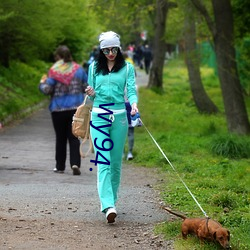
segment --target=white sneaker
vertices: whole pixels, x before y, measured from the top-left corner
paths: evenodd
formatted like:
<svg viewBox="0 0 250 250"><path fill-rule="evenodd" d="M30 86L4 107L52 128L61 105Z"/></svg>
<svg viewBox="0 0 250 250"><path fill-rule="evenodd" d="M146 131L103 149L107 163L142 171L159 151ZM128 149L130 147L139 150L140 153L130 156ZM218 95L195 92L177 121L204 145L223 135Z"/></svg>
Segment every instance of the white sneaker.
<svg viewBox="0 0 250 250"><path fill-rule="evenodd" d="M133 158L133 154L130 152L128 152L127 156L127 160L132 160Z"/></svg>
<svg viewBox="0 0 250 250"><path fill-rule="evenodd" d="M57 168L55 168L52 170L56 173L64 173L64 171L62 170L57 170Z"/></svg>
<svg viewBox="0 0 250 250"><path fill-rule="evenodd" d="M73 173L73 175L81 175L81 173L80 169L77 165L73 165L72 167Z"/></svg>
<svg viewBox="0 0 250 250"><path fill-rule="evenodd" d="M114 223L115 221L116 215L117 217L117 213L116 209L111 207L112 208L108 208L106 212L106 216L108 223Z"/></svg>

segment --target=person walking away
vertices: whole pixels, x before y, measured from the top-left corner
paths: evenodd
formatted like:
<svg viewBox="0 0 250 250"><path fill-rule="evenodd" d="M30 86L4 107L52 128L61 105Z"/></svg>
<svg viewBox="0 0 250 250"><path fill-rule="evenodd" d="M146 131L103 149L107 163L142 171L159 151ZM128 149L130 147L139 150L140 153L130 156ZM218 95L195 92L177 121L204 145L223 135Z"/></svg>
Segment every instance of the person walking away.
<svg viewBox="0 0 250 250"><path fill-rule="evenodd" d="M153 56L152 58L152 54L151 50L147 44L146 43L145 48L143 54L144 59L144 63L145 69L146 74L150 73L149 72L150 67L151 63Z"/></svg>
<svg viewBox="0 0 250 250"><path fill-rule="evenodd" d="M95 160L90 161L97 166L97 187L101 205L101 212L106 214L107 223L114 223L117 215L116 207L116 203L118 199L118 190L120 185L122 162L123 151L128 129L128 124L124 99L124 91L127 90L127 96L131 106L131 115L135 115L138 111L137 104L137 97L135 85L135 71L133 65L125 62L124 58L121 52L120 41L120 36L116 33L111 31L101 33L99 37L100 47L100 51L98 59L89 66L88 81L89 85L86 89L86 92L93 101L93 107L91 116L90 129L91 137L93 142L95 154Z"/></svg>
<svg viewBox="0 0 250 250"><path fill-rule="evenodd" d="M141 44L140 44L135 48L135 52L134 52L136 55L136 60L135 62L140 69L143 69L143 61L142 63L143 55L143 48Z"/></svg>
<svg viewBox="0 0 250 250"><path fill-rule="evenodd" d="M48 73L48 77L43 77L39 85L39 89L43 94L51 96L49 107L56 138L55 155L56 165L53 171L56 173L64 173L66 166L67 142L69 142L69 149L70 165L73 171L73 175L80 175L81 173L80 169L81 159L79 150L80 142L72 133L72 118L77 108L84 101L84 91L86 87L87 79L87 74L80 65L73 61L70 50L67 46L62 45L57 48L54 54L56 62L54 64L50 69Z"/></svg>

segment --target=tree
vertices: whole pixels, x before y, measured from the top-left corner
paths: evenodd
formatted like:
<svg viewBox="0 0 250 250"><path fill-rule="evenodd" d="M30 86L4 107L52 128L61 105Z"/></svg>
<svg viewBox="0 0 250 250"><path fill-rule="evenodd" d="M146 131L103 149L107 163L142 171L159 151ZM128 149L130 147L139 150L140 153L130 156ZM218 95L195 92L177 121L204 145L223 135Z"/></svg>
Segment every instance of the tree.
<svg viewBox="0 0 250 250"><path fill-rule="evenodd" d="M138 1L130 0L124 0L120 1L114 0L110 0L107 5L107 0L93 0L92 5L97 17L98 23L100 23L103 29L100 31L112 30L118 33L121 37L122 46L125 50L126 45L132 42L139 43L141 42L140 33L147 27L148 34L151 35L152 25L153 27L152 20L155 12L154 9L155 8L154 4L155 0L142 0Z"/></svg>
<svg viewBox="0 0 250 250"><path fill-rule="evenodd" d="M234 26L235 30L236 42L238 66L240 77L241 84L244 89L244 94L250 96L250 80L249 82L250 76L250 28L249 30L250 24L250 13L246 10L250 8L250 1L248 0L232 0L232 4L234 19Z"/></svg>
<svg viewBox="0 0 250 250"><path fill-rule="evenodd" d="M196 36L196 30L195 19L192 5L188 3L185 7L185 24L184 33L185 47L184 47L186 58L186 62L188 71L189 79L191 90L196 106L200 113L207 113L209 114L218 112L218 108L216 106L211 100L207 94L202 83L200 72L200 59L199 55L197 51ZM192 17L191 15L192 12Z"/></svg>
<svg viewBox="0 0 250 250"><path fill-rule="evenodd" d="M218 68L218 72L222 93L228 129L231 132L239 134L250 134L250 125L244 100L243 93L238 74L234 44L233 19L232 9L231 7L230 0L212 0L212 4L214 16L214 22L203 3L199 0L191 0L191 1L197 9L204 17L212 35Z"/></svg>
<svg viewBox="0 0 250 250"><path fill-rule="evenodd" d="M0 0L0 11L1 15L0 22L0 63L8 68L10 60L19 60L27 62L37 59L48 60L56 47L61 44L64 43L71 49L74 59L82 60L84 49L93 47L94 29L89 27L95 27L95 20L91 15L92 11L86 11L87 5L89 1L81 0L72 2L62 0L52 1L36 0L35 5L33 0L20 1L12 0Z"/></svg>
<svg viewBox="0 0 250 250"><path fill-rule="evenodd" d="M154 53L152 65L150 72L149 81L148 86L149 88L154 87L161 89L163 88L163 83L162 79L163 75L163 70L165 58L166 48L166 43L164 39L164 38L166 27L167 14L169 9L178 6L174 3L170 2L167 0L157 0L156 3L155 27L155 32L153 44Z"/></svg>

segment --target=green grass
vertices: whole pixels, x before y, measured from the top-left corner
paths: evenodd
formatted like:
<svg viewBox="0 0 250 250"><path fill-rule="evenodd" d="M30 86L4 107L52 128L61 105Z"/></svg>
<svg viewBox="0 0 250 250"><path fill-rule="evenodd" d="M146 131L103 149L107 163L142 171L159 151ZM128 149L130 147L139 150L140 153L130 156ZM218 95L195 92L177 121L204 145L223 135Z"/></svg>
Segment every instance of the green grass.
<svg viewBox="0 0 250 250"><path fill-rule="evenodd" d="M29 65L19 62L12 62L9 69L3 68L5 67L0 67L0 122L3 123L11 115L16 118L20 118L21 111L30 108L39 103L46 98L39 92L38 87L39 82L41 78L42 74L46 73L48 69L48 65L42 62L35 61Z"/></svg>
<svg viewBox="0 0 250 250"><path fill-rule="evenodd" d="M250 249L250 220L249 207L250 199L249 195L250 181L249 175L250 169L250 137L244 136L231 135L227 131L226 121L219 82L212 69L202 67L201 72L206 91L214 103L218 106L220 113L216 115L201 115L197 110L194 104L189 86L187 72L183 62L179 60L173 60L164 69L164 92L159 94L149 89L143 88L139 90L140 101L139 108L143 122L155 139L174 167L174 171L151 139L144 127L136 128L135 132L134 165L145 166L158 169L164 181L155 188L160 190L162 200L174 210L180 211L191 217L202 217L203 214L184 186L180 179L184 181L202 207L211 218L218 221L231 231L231 241L232 249L242 250ZM162 234L168 239L175 239L175 248L179 250L183 249L218 249L216 245L212 243L206 244L201 248L199 241L191 236L191 241L185 242L179 237L181 220L178 219L172 222L163 223L156 226L156 233ZM249 97L246 101L249 113L250 104Z"/></svg>
<svg viewBox="0 0 250 250"><path fill-rule="evenodd" d="M135 133L134 164L138 166L144 166L158 169L164 181L155 187L160 191L162 200L173 209L180 211L191 217L201 217L203 214L182 183L180 178L184 181L208 215L221 223L230 230L232 250L243 250L250 249L250 217L249 208L250 198L249 194L250 182L250 165L249 152L250 138L228 134L219 82L212 69L202 67L201 72L204 86L210 97L220 110L218 115L200 115L195 106L189 86L186 68L181 60L173 60L168 63L164 70L164 91L160 94L145 88L139 90L140 99L139 108L143 122L152 134L174 167L174 171L160 152L148 134L144 127L136 128ZM18 116L22 110L33 106L46 98L38 91L38 84L41 77L48 69L48 65L41 62L33 62L31 66L16 62L13 62L8 70L0 67L0 123L10 115ZM155 233L163 234L166 239L175 239L175 249L181 250L194 249L214 250L218 247L212 243L208 243L201 247L199 241L193 237L184 242L179 236L181 220L177 219L173 221L162 223L156 226ZM250 98L246 98L246 105L250 114Z"/></svg>

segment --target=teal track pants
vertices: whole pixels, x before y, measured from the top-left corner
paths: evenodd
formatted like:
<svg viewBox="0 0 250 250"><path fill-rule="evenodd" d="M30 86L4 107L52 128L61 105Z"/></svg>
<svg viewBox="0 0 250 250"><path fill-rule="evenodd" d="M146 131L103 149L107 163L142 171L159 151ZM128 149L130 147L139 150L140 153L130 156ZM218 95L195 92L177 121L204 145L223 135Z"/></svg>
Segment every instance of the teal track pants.
<svg viewBox="0 0 250 250"><path fill-rule="evenodd" d="M102 115L102 117L98 117L98 113L92 112L91 117L91 121L90 132L94 147L95 155L95 160L100 161L106 163L110 162L110 164L97 163L97 187L101 205L101 211L104 212L107 208L111 207L115 207L118 197L118 192L120 184L122 164L122 158L123 154L124 146L126 140L128 128L128 124L126 112L110 115ZM110 121L108 121L102 118L103 116ZM113 148L110 150L100 150L103 149L108 149ZM110 119L113 119L112 123ZM111 126L107 125L111 124Z"/></svg>

